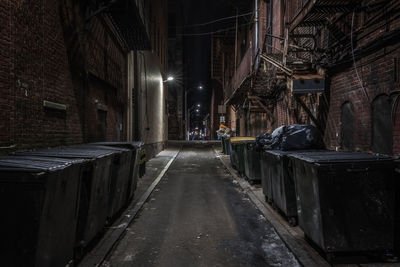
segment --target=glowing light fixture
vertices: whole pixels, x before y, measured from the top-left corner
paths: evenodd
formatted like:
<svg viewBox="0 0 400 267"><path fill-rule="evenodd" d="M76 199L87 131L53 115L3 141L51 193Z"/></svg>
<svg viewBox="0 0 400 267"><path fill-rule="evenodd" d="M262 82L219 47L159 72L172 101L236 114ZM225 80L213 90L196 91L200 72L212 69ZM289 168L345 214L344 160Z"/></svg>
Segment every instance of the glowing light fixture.
<svg viewBox="0 0 400 267"><path fill-rule="evenodd" d="M169 76L168 75L167 80L163 81L165 82L169 82L174 81L174 77L173 76Z"/></svg>

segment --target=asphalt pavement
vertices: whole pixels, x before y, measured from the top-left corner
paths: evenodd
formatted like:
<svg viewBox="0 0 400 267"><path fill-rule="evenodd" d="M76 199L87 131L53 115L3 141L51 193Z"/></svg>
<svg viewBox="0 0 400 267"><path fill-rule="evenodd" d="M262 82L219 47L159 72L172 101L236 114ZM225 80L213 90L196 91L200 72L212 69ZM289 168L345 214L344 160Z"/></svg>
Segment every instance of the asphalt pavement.
<svg viewBox="0 0 400 267"><path fill-rule="evenodd" d="M102 266L299 266L298 262L279 237L272 226L243 192L237 183L227 171L211 148L192 148L188 147L183 149L153 192L148 201L113 250Z"/></svg>

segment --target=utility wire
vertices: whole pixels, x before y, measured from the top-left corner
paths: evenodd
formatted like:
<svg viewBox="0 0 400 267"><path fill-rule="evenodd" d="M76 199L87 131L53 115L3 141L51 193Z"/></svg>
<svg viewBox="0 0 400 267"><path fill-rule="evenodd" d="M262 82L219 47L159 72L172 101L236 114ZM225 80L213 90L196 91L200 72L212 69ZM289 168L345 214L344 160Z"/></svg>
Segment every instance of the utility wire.
<svg viewBox="0 0 400 267"><path fill-rule="evenodd" d="M235 27L231 27L214 31L210 32L201 33L185 34L176 34L179 36L200 36L211 35L217 33L228 31L236 29L236 25ZM249 22L251 23L247 23L239 25L237 26L239 27L249 25L254 23L256 22Z"/></svg>
<svg viewBox="0 0 400 267"><path fill-rule="evenodd" d="M203 23L188 25L172 27L175 28L182 28L199 27L209 25L218 22L235 18L240 17L249 16L247 15L251 15L255 12L248 12L243 14L226 17L225 17L218 19Z"/></svg>

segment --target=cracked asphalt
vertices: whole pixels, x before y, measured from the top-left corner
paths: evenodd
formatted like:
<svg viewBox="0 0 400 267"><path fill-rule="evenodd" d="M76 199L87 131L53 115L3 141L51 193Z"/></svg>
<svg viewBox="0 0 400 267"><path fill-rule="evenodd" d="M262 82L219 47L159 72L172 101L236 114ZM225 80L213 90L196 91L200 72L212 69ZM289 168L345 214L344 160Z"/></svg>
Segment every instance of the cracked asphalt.
<svg viewBox="0 0 400 267"><path fill-rule="evenodd" d="M211 148L184 148L178 156L156 188L138 216L130 226L125 234L115 247L103 266L300 266L294 256L287 248L268 221L246 196L224 167Z"/></svg>

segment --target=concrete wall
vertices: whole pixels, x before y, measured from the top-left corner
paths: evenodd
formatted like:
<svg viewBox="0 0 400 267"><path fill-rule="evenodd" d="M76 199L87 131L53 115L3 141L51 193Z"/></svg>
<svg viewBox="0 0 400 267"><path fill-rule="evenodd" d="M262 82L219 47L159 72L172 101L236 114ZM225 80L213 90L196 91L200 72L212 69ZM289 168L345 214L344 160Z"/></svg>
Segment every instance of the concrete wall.
<svg viewBox="0 0 400 267"><path fill-rule="evenodd" d="M167 95L165 83L163 81L162 69L160 65L158 56L149 51L140 51L137 53L138 81L138 88L139 106L137 107L139 111L139 118L140 140L144 142L149 148L148 155L153 155L162 150L164 142L168 139L168 122L166 100L167 102Z"/></svg>

